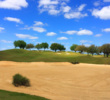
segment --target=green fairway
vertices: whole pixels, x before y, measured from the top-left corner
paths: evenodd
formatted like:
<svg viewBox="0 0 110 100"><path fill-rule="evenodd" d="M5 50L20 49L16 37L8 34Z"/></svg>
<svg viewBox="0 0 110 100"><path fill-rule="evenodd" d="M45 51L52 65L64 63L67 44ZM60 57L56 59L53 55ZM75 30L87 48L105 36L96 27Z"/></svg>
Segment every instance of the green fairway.
<svg viewBox="0 0 110 100"><path fill-rule="evenodd" d="M30 95L21 93L12 92L1 90L0 91L0 100L50 100L42 97Z"/></svg>
<svg viewBox="0 0 110 100"><path fill-rule="evenodd" d="M0 51L0 61L9 61L24 62L70 62L77 61L81 63L86 63L101 64L110 64L110 57L108 58L102 56L104 55L96 55L92 56L90 55L77 53L69 52L59 52L43 51L31 51L20 49L22 50L18 49L14 49L10 50Z"/></svg>

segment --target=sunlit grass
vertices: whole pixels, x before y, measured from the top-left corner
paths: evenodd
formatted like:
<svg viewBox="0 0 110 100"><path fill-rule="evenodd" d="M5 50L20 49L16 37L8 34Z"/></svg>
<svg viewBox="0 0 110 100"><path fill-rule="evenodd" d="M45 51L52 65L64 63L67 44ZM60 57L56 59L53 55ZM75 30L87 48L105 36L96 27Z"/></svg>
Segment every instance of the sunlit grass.
<svg viewBox="0 0 110 100"><path fill-rule="evenodd" d="M24 62L70 62L77 61L81 63L87 63L102 64L110 64L110 57L108 58L107 58L102 55L94 55L94 56L86 54L82 54L73 52L60 52L44 51L31 51L20 49L22 50L18 49L14 49L10 50L0 51L0 60L3 61L9 61Z"/></svg>

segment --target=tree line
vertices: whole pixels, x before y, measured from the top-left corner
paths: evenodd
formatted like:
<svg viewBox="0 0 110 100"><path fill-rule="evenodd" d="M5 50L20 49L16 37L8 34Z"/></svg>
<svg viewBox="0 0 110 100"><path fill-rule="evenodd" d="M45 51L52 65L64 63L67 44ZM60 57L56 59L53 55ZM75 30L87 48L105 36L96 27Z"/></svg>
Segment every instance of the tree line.
<svg viewBox="0 0 110 100"><path fill-rule="evenodd" d="M15 48L19 47L20 49L24 49L24 48L28 49L32 49L35 48L39 50L41 49L45 49L43 50L46 51L44 50L49 48L49 44L45 42L46 43L42 42L44 43L39 43L35 45L30 43L31 44L27 44L25 41L21 40L17 40L19 41L14 41L14 44ZM50 49L55 51L55 53L58 49L60 51L64 51L67 49L64 47L65 46L58 43L52 43L50 47Z"/></svg>
<svg viewBox="0 0 110 100"><path fill-rule="evenodd" d="M79 51L80 53L87 52L87 54L92 54L92 57L94 54L101 55L99 54L103 53L105 58L105 55L107 58L110 54L110 44L103 44L102 46L98 46L92 45L88 47L87 47L83 45L81 45L73 44L70 48L71 51L76 51L74 52Z"/></svg>
<svg viewBox="0 0 110 100"><path fill-rule="evenodd" d="M97 54L98 55L102 53L104 54L104 57L108 57L110 54L110 44L103 44L102 46L98 46L92 45L88 47L87 47L83 45L81 45L73 44L70 48L71 51L82 53L85 52L88 54L93 54L91 55ZM21 49L26 49L24 48L28 49L32 49L35 48L39 50L41 49L45 49L44 50L49 48L49 44L45 42L46 43L42 42L44 43L39 43L35 45L30 43L31 44L27 44L25 41L21 40L17 40L19 41L14 41L14 44L15 48L18 47ZM57 51L65 51L66 49L64 46L64 45L57 43L52 43L50 47L50 49L56 52Z"/></svg>

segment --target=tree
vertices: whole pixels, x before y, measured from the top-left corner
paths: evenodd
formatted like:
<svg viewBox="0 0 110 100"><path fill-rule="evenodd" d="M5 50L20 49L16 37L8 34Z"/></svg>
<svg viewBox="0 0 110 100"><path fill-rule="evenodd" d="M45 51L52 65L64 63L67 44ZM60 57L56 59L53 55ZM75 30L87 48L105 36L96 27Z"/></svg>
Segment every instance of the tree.
<svg viewBox="0 0 110 100"><path fill-rule="evenodd" d="M44 42L46 43L42 43L41 45L43 49L44 47L44 52L45 50L45 49L49 47L48 43Z"/></svg>
<svg viewBox="0 0 110 100"><path fill-rule="evenodd" d="M37 48L39 51L42 47L42 45L41 44L38 44L34 47Z"/></svg>
<svg viewBox="0 0 110 100"><path fill-rule="evenodd" d="M85 47L85 50L89 56L90 51L89 53L89 47Z"/></svg>
<svg viewBox="0 0 110 100"><path fill-rule="evenodd" d="M78 45L77 44L73 44L70 48L71 51L75 51L76 52L75 50Z"/></svg>
<svg viewBox="0 0 110 100"><path fill-rule="evenodd" d="M86 47L84 45L80 45L76 47L75 51L80 51L80 53L83 53L86 49Z"/></svg>
<svg viewBox="0 0 110 100"><path fill-rule="evenodd" d="M30 43L31 44L27 44L26 47L26 49L29 49L34 48L34 45Z"/></svg>
<svg viewBox="0 0 110 100"><path fill-rule="evenodd" d="M101 49L102 47L102 51L104 54L104 58L106 54L107 58L108 57L110 53L110 44L106 44L102 45Z"/></svg>
<svg viewBox="0 0 110 100"><path fill-rule="evenodd" d="M58 50L63 51L65 51L67 49L63 46L65 45L58 44Z"/></svg>
<svg viewBox="0 0 110 100"><path fill-rule="evenodd" d="M101 55L99 54L102 53L102 47L100 46L98 47L97 48L97 55Z"/></svg>
<svg viewBox="0 0 110 100"><path fill-rule="evenodd" d="M15 48L18 47L21 49L24 49L26 46L26 42L25 42L22 40L17 40L19 41L14 41Z"/></svg>
<svg viewBox="0 0 110 100"><path fill-rule="evenodd" d="M58 49L59 44L57 43L52 43L50 47L50 49L55 51L55 53Z"/></svg>
<svg viewBox="0 0 110 100"><path fill-rule="evenodd" d="M19 46L17 41L14 41L14 44L15 48Z"/></svg>
<svg viewBox="0 0 110 100"><path fill-rule="evenodd" d="M94 45L90 45L92 46L88 47L88 52L92 54L93 57L94 53L97 53L98 51L98 47Z"/></svg>

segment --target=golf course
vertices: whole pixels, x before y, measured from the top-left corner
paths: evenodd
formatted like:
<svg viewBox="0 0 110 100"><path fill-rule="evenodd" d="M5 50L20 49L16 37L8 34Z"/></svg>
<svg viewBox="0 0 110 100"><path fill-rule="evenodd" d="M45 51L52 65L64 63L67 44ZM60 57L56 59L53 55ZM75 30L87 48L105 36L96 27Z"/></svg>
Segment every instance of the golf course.
<svg viewBox="0 0 110 100"><path fill-rule="evenodd" d="M103 57L103 55L96 55L92 56L92 55L78 53L72 52L64 52L57 51L59 52L46 51L42 51L18 49L10 49L12 50L8 50L0 51L0 99L3 100L13 100L17 100L21 99L22 100L109 100L110 98L109 94L110 90L110 61L110 57ZM26 87L22 86L18 87L13 86L12 81L12 77L18 73L29 78L31 86L30 87ZM79 62L79 64L72 64L72 62ZM8 91L13 91L11 92Z"/></svg>
<svg viewBox="0 0 110 100"><path fill-rule="evenodd" d="M110 100L110 0L0 0L0 100Z"/></svg>

